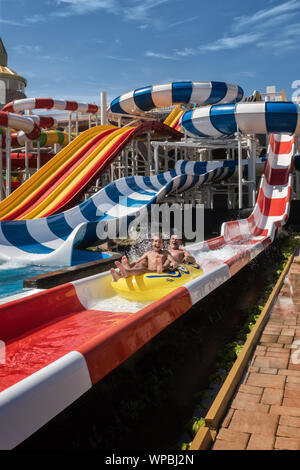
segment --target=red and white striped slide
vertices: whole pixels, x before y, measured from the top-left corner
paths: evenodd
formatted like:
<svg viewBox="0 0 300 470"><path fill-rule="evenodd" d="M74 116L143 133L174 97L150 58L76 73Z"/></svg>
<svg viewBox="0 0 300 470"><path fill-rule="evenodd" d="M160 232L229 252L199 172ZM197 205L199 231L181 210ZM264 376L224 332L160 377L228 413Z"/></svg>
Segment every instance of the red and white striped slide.
<svg viewBox="0 0 300 470"><path fill-rule="evenodd" d="M289 214L291 191L294 145L294 136L272 135L270 139L269 153L254 210L248 219L224 223L219 237L189 246L190 251L196 255L204 271L203 275L176 289L166 296L145 306L137 305L123 300L113 309L114 293L110 285L110 273L104 273L69 283L4 304L0 306L0 337L5 363L0 366L0 449L14 448L74 401L162 330L237 272L271 244L279 228L286 223Z"/></svg>

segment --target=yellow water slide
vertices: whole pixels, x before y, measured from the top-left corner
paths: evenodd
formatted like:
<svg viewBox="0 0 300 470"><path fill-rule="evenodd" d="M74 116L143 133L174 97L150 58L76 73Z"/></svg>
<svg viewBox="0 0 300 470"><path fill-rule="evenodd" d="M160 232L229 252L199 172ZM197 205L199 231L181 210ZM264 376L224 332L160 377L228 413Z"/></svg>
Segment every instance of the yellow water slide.
<svg viewBox="0 0 300 470"><path fill-rule="evenodd" d="M94 140L99 141L101 135L116 127L108 125L109 126L96 126L83 132L69 144L65 147L39 170L4 200L0 204L0 220L12 220L20 218L21 214L30 208L34 203L38 195L46 191L73 166L79 163L82 158L93 144Z"/></svg>

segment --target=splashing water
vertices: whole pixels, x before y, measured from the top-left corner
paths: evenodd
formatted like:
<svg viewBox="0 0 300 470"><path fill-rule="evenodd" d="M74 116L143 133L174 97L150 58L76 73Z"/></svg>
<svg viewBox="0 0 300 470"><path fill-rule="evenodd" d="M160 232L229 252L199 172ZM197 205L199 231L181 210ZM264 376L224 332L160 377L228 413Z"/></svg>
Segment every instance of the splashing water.
<svg viewBox="0 0 300 470"><path fill-rule="evenodd" d="M128 252L128 256L127 256L130 262L134 262L135 261L145 253L151 250L152 248L150 239L146 239L142 240L138 240L136 244L131 246Z"/></svg>
<svg viewBox="0 0 300 470"><path fill-rule="evenodd" d="M205 247L201 249L193 248L189 250L195 258L197 262L201 266L204 271L210 271L218 266L222 264L229 259L242 252L246 248L242 245L234 244L227 244L221 248L214 250L210 250Z"/></svg>
<svg viewBox="0 0 300 470"><path fill-rule="evenodd" d="M106 311L119 312L130 312L135 313L150 304L153 301L143 302L139 302L132 300L128 300L118 295L114 295L116 296L109 297L102 299L98 299L100 300L93 305L93 309L97 309Z"/></svg>

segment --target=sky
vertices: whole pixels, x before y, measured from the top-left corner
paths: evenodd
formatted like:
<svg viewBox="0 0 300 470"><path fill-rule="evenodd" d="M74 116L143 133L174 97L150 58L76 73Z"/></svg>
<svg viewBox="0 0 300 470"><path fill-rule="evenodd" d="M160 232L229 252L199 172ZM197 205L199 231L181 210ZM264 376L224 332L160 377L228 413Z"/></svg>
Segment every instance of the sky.
<svg viewBox="0 0 300 470"><path fill-rule="evenodd" d="M267 85L275 85L278 91L284 89L289 100L300 87L300 0L278 1L215 0L210 2L197 0L0 0L0 34L8 53L8 66L26 78L28 82L26 93L28 97L48 97L100 104L100 91L107 91L108 103L119 95L140 87L179 81L223 81L240 85L248 96L255 90L264 92Z"/></svg>

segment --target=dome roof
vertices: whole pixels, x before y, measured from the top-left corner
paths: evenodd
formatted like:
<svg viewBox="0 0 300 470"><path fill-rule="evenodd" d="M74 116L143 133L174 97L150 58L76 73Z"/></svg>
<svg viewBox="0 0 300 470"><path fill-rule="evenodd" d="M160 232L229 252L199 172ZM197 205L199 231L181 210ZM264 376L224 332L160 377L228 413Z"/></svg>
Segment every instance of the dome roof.
<svg viewBox="0 0 300 470"><path fill-rule="evenodd" d="M26 85L27 85L27 80L23 77L18 74L11 69L9 67L0 65L0 79L2 78L6 78L13 79L21 81Z"/></svg>
<svg viewBox="0 0 300 470"><path fill-rule="evenodd" d="M13 79L21 81L25 84L26 87L27 83L27 82L25 78L15 72L7 66L7 53L4 45L1 38L0 39L0 78L6 78Z"/></svg>

